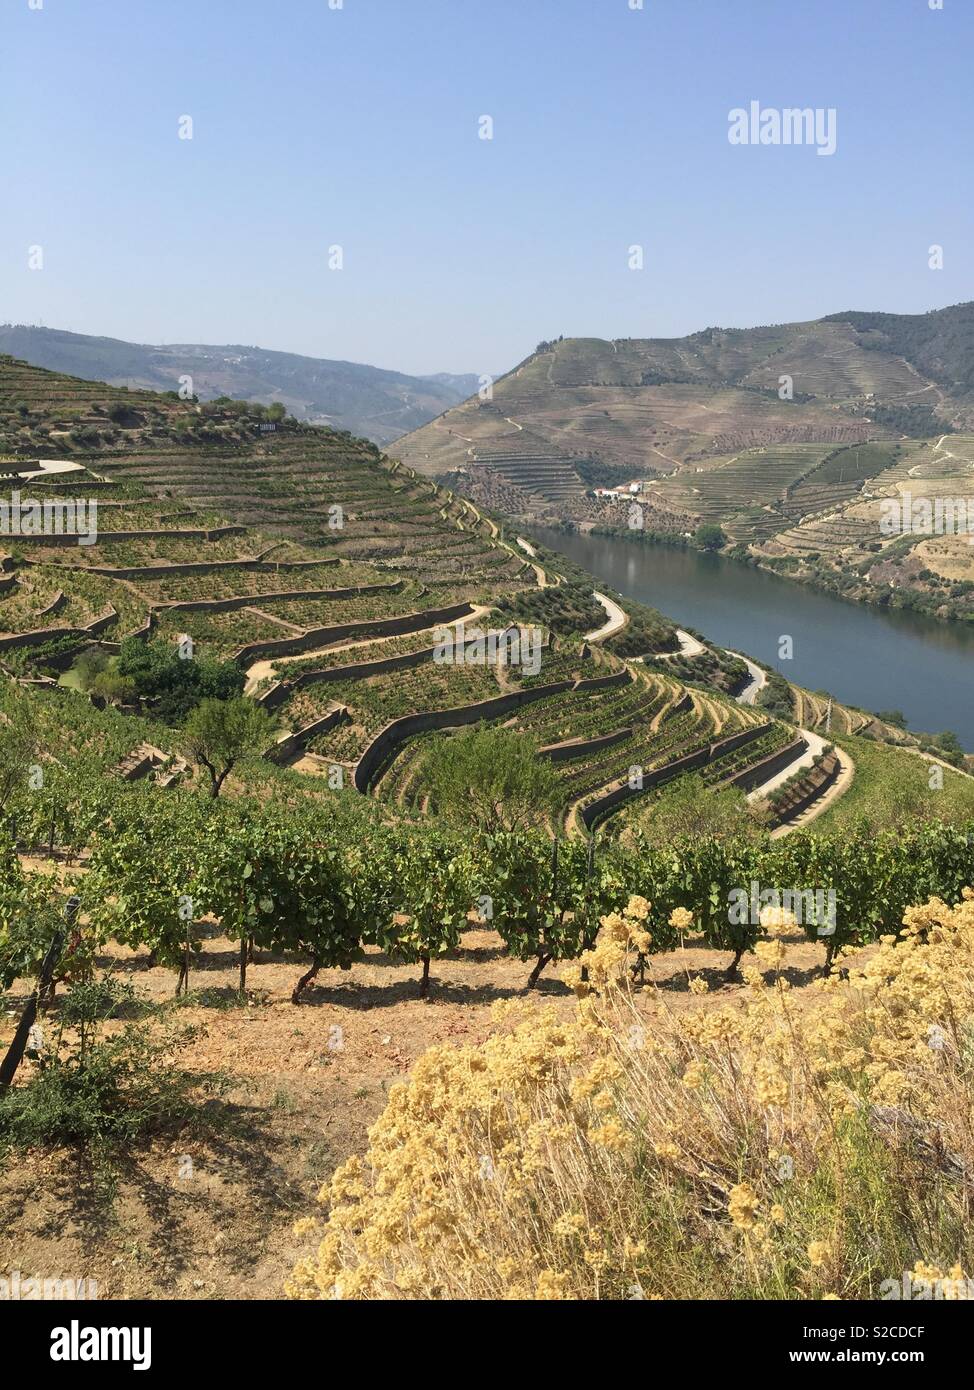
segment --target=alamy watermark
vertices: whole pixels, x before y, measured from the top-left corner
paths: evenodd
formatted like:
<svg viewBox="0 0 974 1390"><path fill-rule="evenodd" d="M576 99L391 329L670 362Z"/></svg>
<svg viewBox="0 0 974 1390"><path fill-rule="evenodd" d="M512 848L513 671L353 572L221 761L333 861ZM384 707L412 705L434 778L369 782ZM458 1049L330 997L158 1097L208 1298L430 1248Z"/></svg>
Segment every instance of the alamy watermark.
<svg viewBox="0 0 974 1390"><path fill-rule="evenodd" d="M879 1296L881 1300L932 1301L966 1301L974 1299L974 1280L962 1277L936 1276L929 1278L917 1277L915 1272L905 1271L899 1279L886 1279L879 1285Z"/></svg>
<svg viewBox="0 0 974 1390"><path fill-rule="evenodd" d="M520 668L525 675L534 676L540 672L543 646L543 635L540 628L523 628L512 626L502 630L485 630L475 627L468 628L461 622L454 627L435 629L433 660L435 664L477 666L500 665Z"/></svg>
<svg viewBox="0 0 974 1390"><path fill-rule="evenodd" d="M59 1301L96 1300L98 1296L98 1285L96 1281L85 1276L78 1278L69 1278L62 1275L50 1276L35 1274L26 1276L19 1270L11 1270L5 1275L0 1275L0 1301Z"/></svg>
<svg viewBox="0 0 974 1390"><path fill-rule="evenodd" d="M9 499L0 497L0 534L7 536L32 536L75 535L79 545L94 545L97 541L97 499L61 498L41 501L35 498L23 498L19 490L12 490Z"/></svg>
<svg viewBox="0 0 974 1390"><path fill-rule="evenodd" d="M801 145L814 146L819 156L831 156L837 151L837 108L783 108L762 107L759 101L753 99L747 108L735 108L728 113L728 140L733 145Z"/></svg>
<svg viewBox="0 0 974 1390"><path fill-rule="evenodd" d="M774 912L790 915L796 925L816 928L817 935L824 937L834 935L838 911L835 889L807 888L762 888L758 882L752 881L749 888L733 888L728 895L728 922L733 925L762 925L762 916L769 908Z"/></svg>
<svg viewBox="0 0 974 1390"><path fill-rule="evenodd" d="M942 497L928 498L904 492L901 496L881 499L880 533L885 536L914 535L934 535L943 536L968 535L968 544L974 544L974 498Z"/></svg>

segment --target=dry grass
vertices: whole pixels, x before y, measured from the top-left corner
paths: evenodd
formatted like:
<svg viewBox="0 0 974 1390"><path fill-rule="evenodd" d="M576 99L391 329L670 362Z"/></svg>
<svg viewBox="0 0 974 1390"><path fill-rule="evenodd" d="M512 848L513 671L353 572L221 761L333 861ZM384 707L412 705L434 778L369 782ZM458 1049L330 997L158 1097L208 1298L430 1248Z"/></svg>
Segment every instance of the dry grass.
<svg viewBox="0 0 974 1390"><path fill-rule="evenodd" d="M208 938L192 972L190 1001L180 1006L178 1018L203 1030L180 1060L195 1073L226 1073L232 1086L219 1103L218 1136L182 1133L141 1147L122 1160L115 1209L98 1204L87 1164L69 1151L35 1152L4 1162L0 1183L0 1271L88 1274L106 1297L281 1298L286 1275L306 1243L293 1238L292 1223L312 1208L316 1194L342 1160L367 1148L367 1130L384 1110L389 1094L431 1046L478 1044L490 1036L494 1003L522 998L529 967L507 957L497 934L481 930L466 933L462 950L434 963L432 997L419 999L417 968L393 962L375 950L349 972L322 971L304 1006L292 1006L289 995L304 966L297 958L264 956L249 972L247 1002L239 1001L237 944L217 935ZM661 996L675 1012L712 1009L741 996L742 986L721 984L728 956L690 940L686 948L651 960L652 985L636 1003L647 1014ZM165 967L150 967L146 954L111 945L98 963L130 979L149 1006L162 1007L172 1000L176 975ZM793 979L796 1000L822 967L822 947L796 941ZM575 996L553 973L542 977L539 996L565 1020L572 1018ZM15 984L0 1015L0 1054L12 1035L27 988ZM690 994L687 982L698 975L711 982L711 994ZM78 872L39 859L30 865L71 878ZM335 1027L342 1028L342 1050L328 1047ZM185 1154L193 1160L191 1179L179 1175Z"/></svg>
<svg viewBox="0 0 974 1390"><path fill-rule="evenodd" d="M321 1193L329 1215L318 1250L297 1265L289 1291L299 1298L874 1298L906 1272L956 1279L974 1264L970 1221L974 1155L970 1072L974 1046L974 901L910 909L900 938L887 937L862 966L822 984L801 1009L786 977L787 947L778 929L758 949L763 970L751 969L747 999L735 1006L673 1015L662 999L649 1022L620 980L644 926L645 903L634 898L625 916L608 917L589 966L575 1018L567 1020L552 1009L531 1010L477 1048L434 1048L421 1059L408 1086L395 1087L364 1158L352 1158Z"/></svg>

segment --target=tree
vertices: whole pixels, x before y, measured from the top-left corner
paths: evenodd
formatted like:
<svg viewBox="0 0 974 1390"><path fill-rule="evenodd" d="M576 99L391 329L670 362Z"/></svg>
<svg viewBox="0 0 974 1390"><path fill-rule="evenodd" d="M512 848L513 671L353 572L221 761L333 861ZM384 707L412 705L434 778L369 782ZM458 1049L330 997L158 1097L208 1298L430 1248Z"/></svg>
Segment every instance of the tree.
<svg viewBox="0 0 974 1390"><path fill-rule="evenodd" d="M246 676L232 661L218 662L208 658L184 657L175 645L159 640L144 642L136 637L127 637L122 643L116 667L117 673L132 680L137 694L153 702L153 713L170 725L182 724L194 706L204 699L229 700L242 694Z"/></svg>
<svg viewBox="0 0 974 1390"><path fill-rule="evenodd" d="M727 538L725 533L720 526L714 524L706 523L698 527L694 535L695 542L704 550L713 551L721 549L726 542Z"/></svg>
<svg viewBox="0 0 974 1390"><path fill-rule="evenodd" d="M205 698L190 713L184 729L183 742L188 756L207 769L210 777L210 793L213 798L218 796L226 777L239 760L266 748L270 740L271 722L264 709L246 697L239 696L228 700Z"/></svg>
<svg viewBox="0 0 974 1390"><path fill-rule="evenodd" d="M86 691L92 689L98 677L108 670L109 664L109 658L106 652L97 648L91 648L80 655L75 664L74 670L80 686Z"/></svg>
<svg viewBox="0 0 974 1390"><path fill-rule="evenodd" d="M368 935L372 942L395 958L422 964L420 995L425 998L429 993L431 960L458 948L473 899L473 863L466 837L423 826L406 828L394 837L390 849L390 868L400 911L391 916L379 916Z"/></svg>
<svg viewBox="0 0 974 1390"><path fill-rule="evenodd" d="M544 825L555 812L563 796L562 782L549 760L539 757L536 742L527 736L502 729L482 726L456 735L435 746L425 762L424 777L430 792L430 807L447 822L465 829L472 824L483 833Z"/></svg>
<svg viewBox="0 0 974 1390"><path fill-rule="evenodd" d="M130 677L122 676L116 671L107 669L96 676L91 686L92 693L112 704L123 704L130 703L134 700L136 693L135 683Z"/></svg>

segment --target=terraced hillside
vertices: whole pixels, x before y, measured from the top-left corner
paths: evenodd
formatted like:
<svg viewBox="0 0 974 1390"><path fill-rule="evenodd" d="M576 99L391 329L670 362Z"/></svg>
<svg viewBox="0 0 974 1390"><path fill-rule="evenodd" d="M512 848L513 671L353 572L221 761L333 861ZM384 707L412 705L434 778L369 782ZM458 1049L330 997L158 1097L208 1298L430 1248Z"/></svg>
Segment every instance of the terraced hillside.
<svg viewBox="0 0 974 1390"><path fill-rule="evenodd" d="M966 583L974 580L963 542L891 545L879 531L877 499L897 495L919 477L931 497L953 496L973 465L965 452L974 417L971 387L974 305L915 316L845 314L809 323L744 330L709 329L680 340L561 339L539 345L539 350L493 387L492 399L468 401L395 443L394 453L422 473L439 477L480 504L525 520L547 520L614 530L693 533L702 524L720 525L727 541L760 562L855 598L917 607L942 616L970 616ZM639 519L620 503L632 484L639 484Z"/></svg>
<svg viewBox="0 0 974 1390"><path fill-rule="evenodd" d="M751 678L739 658L684 639L656 610L596 593L591 579L565 558L519 539L473 503L342 432L310 428L262 407L202 405L65 378L10 361L0 363L0 422L8 454L0 501L13 519L17 498L37 498L41 516L81 497L97 525L85 544L68 528L8 526L0 572L0 660L10 677L42 690L89 690L130 716L126 775L169 776L179 738L161 731L154 704L111 676L133 641L223 665L273 720L266 765L316 793L342 786L412 819L428 810L423 767L439 743L472 724L494 725L527 736L556 770L561 792L549 828L580 835L686 772L698 772L706 786L737 786L755 795L786 766L810 762L809 739L800 729L910 741L898 731L798 691L787 708L763 708L746 689ZM846 486L844 472L820 446L791 444L775 451L763 495L746 469L700 473L700 496L751 498L778 509L818 477L825 486ZM503 638L498 651L477 650L477 633ZM898 446L889 445L891 466L901 467ZM140 720L149 720L148 737L135 738ZM108 662L108 681L90 681Z"/></svg>
<svg viewBox="0 0 974 1390"><path fill-rule="evenodd" d="M46 369L109 382L119 387L163 391L179 388L182 379L191 378L193 390L202 401L222 397L281 405L288 414L306 422L350 430L381 445L423 423L478 390L478 377L443 374L420 378L375 367L241 345L147 345L32 326L0 324L0 351Z"/></svg>
<svg viewBox="0 0 974 1390"><path fill-rule="evenodd" d="M24 534L15 528L3 538L7 556L0 622L9 649L24 649L48 628L55 642L100 618L108 619L114 640L136 631L186 632L216 656L230 655L247 643L284 639L300 650L302 633L316 633L312 646L330 641L330 629L365 628L410 620L537 582L527 559L494 539L495 527L464 502L390 464L366 441L271 418L259 405L246 414L73 381L12 362L0 364L0 423L8 456L6 496L36 494L52 509L80 495L97 506L97 543L81 545L73 534Z"/></svg>
<svg viewBox="0 0 974 1390"><path fill-rule="evenodd" d="M710 330L674 341L565 339L547 343L495 386L492 400L472 400L398 441L393 452L421 472L441 477L481 506L521 520L562 523L611 533L695 537L699 527L720 527L719 545L737 556L851 599L968 621L974 618L974 559L968 536L974 521L974 398L970 385L974 347L974 305L915 316L845 314L812 323L751 330ZM940 509L955 521L918 523L909 532L888 524L889 503L907 506L918 497L921 508ZM791 399L780 399L779 383L786 383Z"/></svg>
<svg viewBox="0 0 974 1390"><path fill-rule="evenodd" d="M820 469L782 499L776 513L791 523L751 538L750 555L763 565L851 598L925 612L934 616L970 621L974 616L974 568L969 526L974 513L967 500L974 497L974 436L948 432L934 440L878 442L832 454ZM895 504L895 518L916 514L908 529L888 522ZM943 509L944 525L936 523L937 508ZM927 507L934 521L931 527L925 521Z"/></svg>
<svg viewBox="0 0 974 1390"><path fill-rule="evenodd" d="M493 385L492 400L471 399L397 442L396 453L423 473L440 476L477 457L528 452L622 464L638 476L667 474L702 457L726 456L757 447L807 442L835 445L902 432L903 418L881 423L885 412L931 411L931 434L938 420L948 424L971 413L970 363L963 343L971 338L974 306L964 305L922 316L897 316L895 329L878 329L856 313L805 323L742 330L710 328L682 339L564 339L540 344L535 353ZM792 399L778 396L785 382Z"/></svg>

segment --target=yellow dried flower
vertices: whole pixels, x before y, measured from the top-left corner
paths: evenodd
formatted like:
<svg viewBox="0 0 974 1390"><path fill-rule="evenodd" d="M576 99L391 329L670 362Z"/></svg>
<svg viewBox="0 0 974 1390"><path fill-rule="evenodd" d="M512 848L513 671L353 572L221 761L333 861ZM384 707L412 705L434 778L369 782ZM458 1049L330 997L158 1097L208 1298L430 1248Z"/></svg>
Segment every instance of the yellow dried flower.
<svg viewBox="0 0 974 1390"><path fill-rule="evenodd" d="M749 1184L743 1183L733 1187L730 1191L728 1205L728 1212L734 1226L740 1229L749 1230L754 1227L760 1205L760 1200Z"/></svg>

